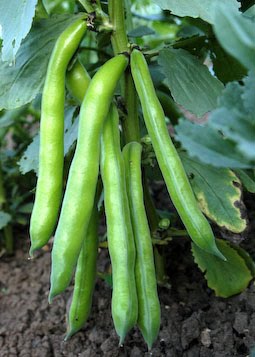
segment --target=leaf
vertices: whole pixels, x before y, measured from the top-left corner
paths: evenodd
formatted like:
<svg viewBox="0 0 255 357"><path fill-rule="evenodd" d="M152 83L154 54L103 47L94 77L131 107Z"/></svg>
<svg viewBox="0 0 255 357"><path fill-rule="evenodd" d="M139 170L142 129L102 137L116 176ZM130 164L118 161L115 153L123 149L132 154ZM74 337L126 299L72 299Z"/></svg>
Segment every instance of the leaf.
<svg viewBox="0 0 255 357"><path fill-rule="evenodd" d="M222 3L227 5L229 9L230 8L238 9L239 5L236 0L205 0L201 2L201 0L154 0L155 3L163 9L171 11L174 14L181 17L187 16L195 18L200 18L207 22L212 24L215 20L214 13L214 5L216 7Z"/></svg>
<svg viewBox="0 0 255 357"><path fill-rule="evenodd" d="M38 0L9 0L7 1L0 1L0 26L2 29L2 34L1 36L3 40L2 55L2 61L13 62L22 40L26 37L31 27L33 18L35 13L35 8Z"/></svg>
<svg viewBox="0 0 255 357"><path fill-rule="evenodd" d="M0 211L0 230L6 226L11 220L12 219L11 215L3 211Z"/></svg>
<svg viewBox="0 0 255 357"><path fill-rule="evenodd" d="M235 245L231 245L233 249L235 249L238 253L243 259L245 261L246 265L250 271L252 275L252 277L255 277L255 263L254 261L248 252L244 249L239 246Z"/></svg>
<svg viewBox="0 0 255 357"><path fill-rule="evenodd" d="M137 37L141 37L149 35L151 35L155 34L155 31L150 28L146 26L139 26L128 33L128 36L132 38Z"/></svg>
<svg viewBox="0 0 255 357"><path fill-rule="evenodd" d="M255 161L255 122L247 114L238 112L232 109L222 108L217 109L210 115L209 122L210 127L221 132L224 136L236 143L236 149L240 151L243 156L252 161Z"/></svg>
<svg viewBox="0 0 255 357"><path fill-rule="evenodd" d="M255 99L254 101L255 95L255 73L254 71L250 71L249 74L244 80L245 92L244 90L241 96L242 96L244 109L250 114L253 115L253 119L255 120Z"/></svg>
<svg viewBox="0 0 255 357"><path fill-rule="evenodd" d="M189 158L186 154L181 153L181 159L200 207L207 217L208 217L219 226L235 233L241 233L247 228L246 220L242 218L242 213L240 207L242 207L241 197L240 182L236 175L230 169L220 169L212 166L199 163L199 162Z"/></svg>
<svg viewBox="0 0 255 357"><path fill-rule="evenodd" d="M248 192L255 193L255 182L244 170L236 169L235 172Z"/></svg>
<svg viewBox="0 0 255 357"><path fill-rule="evenodd" d="M188 52L182 49L174 49L168 48L160 51L158 61L166 78L166 82L176 102L180 104L195 114L200 117L205 113L217 107L217 100L223 89L223 84L210 73L208 68L204 65L194 56L193 56Z"/></svg>
<svg viewBox="0 0 255 357"><path fill-rule="evenodd" d="M249 161L245 158L236 150L235 143L225 138L218 132L213 129L208 125L201 125L195 124L183 119L179 119L179 124L175 126L176 134L176 139L181 142L183 148L187 150L190 157L195 158L204 163L212 165L216 167L235 168L247 168L252 167Z"/></svg>
<svg viewBox="0 0 255 357"><path fill-rule="evenodd" d="M40 138L38 133L34 137L32 142L28 146L18 163L21 173L25 174L31 171L33 171L38 175L39 160L39 156ZM77 138L78 131L77 124L78 120L76 120L73 125L72 121L75 109L75 107L67 107L65 110L65 122L64 145L64 152L65 156L68 153L69 149L74 142Z"/></svg>
<svg viewBox="0 0 255 357"><path fill-rule="evenodd" d="M40 141L39 134L38 134L34 136L33 141L29 144L27 148L23 154L19 162L18 163L20 171L23 175L31 171L34 171L38 176L39 156L39 145Z"/></svg>
<svg viewBox="0 0 255 357"><path fill-rule="evenodd" d="M246 16L239 12L238 10L228 6L229 5L223 3L215 7L214 27L214 31L217 38L219 42L222 46L228 53L234 57L248 69L255 69L255 37L254 35L255 19Z"/></svg>
<svg viewBox="0 0 255 357"><path fill-rule="evenodd" d="M205 277L207 280L208 287L214 290L216 296L227 298L231 296L242 292L248 285L252 278L251 272L246 265L244 259L240 256L236 250L232 248L228 242L217 239L217 245L228 261L222 260L213 255L207 253L202 250L193 243L192 244L192 251L194 259L202 272L205 272Z"/></svg>
<svg viewBox="0 0 255 357"><path fill-rule="evenodd" d="M42 90L45 78L48 62L56 40L62 31L78 17L59 15L58 16L36 22L29 34L22 43L17 54L15 65L10 66L6 63L1 63L0 68L0 77L1 81L0 92L0 109L14 109L32 101Z"/></svg>
<svg viewBox="0 0 255 357"><path fill-rule="evenodd" d="M247 70L233 57L226 52L216 41L210 42L212 52L211 57L213 64L213 69L218 79L225 84L232 81L236 80L240 80L247 74Z"/></svg>
<svg viewBox="0 0 255 357"><path fill-rule="evenodd" d="M218 167L241 168L250 168L255 166L255 111L253 110L254 96L253 87L255 83L255 75L250 71L248 75L244 80L244 85L234 82L229 83L224 90L218 102L218 108L211 112L207 122L203 125L195 124L179 119L179 124L175 127L177 135L176 137L187 151L190 157L196 157L202 162Z"/></svg>

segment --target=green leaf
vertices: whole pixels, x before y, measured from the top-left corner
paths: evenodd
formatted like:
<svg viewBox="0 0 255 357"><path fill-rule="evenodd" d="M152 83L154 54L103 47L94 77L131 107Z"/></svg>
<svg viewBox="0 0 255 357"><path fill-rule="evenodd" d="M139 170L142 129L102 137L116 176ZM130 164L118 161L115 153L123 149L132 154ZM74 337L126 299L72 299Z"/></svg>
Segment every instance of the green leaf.
<svg viewBox="0 0 255 357"><path fill-rule="evenodd" d="M225 4L230 8L238 9L239 5L236 0L205 0L201 2L201 0L154 0L155 3L163 9L171 11L174 14L181 17L187 16L195 18L200 18L207 22L212 24L215 20L214 13L214 6L218 7L221 3Z"/></svg>
<svg viewBox="0 0 255 357"><path fill-rule="evenodd" d="M162 71L166 77L166 82L176 102L180 104L195 114L200 117L205 113L217 107L217 100L223 89L223 84L211 74L208 68L204 65L195 57L188 52L182 49L174 49L168 48L160 51L158 62L162 67Z"/></svg>
<svg viewBox="0 0 255 357"><path fill-rule="evenodd" d="M194 244L192 242L192 251L195 261L203 273L204 271L208 286L215 291L216 296L227 298L231 296L242 292L248 285L252 278L251 273L246 264L243 258L239 255L237 251L231 247L229 243L225 241L217 239L217 245L228 261L222 260L213 255L206 253Z"/></svg>
<svg viewBox="0 0 255 357"><path fill-rule="evenodd" d="M36 22L29 34L22 43L17 54L15 65L9 66L8 63L1 63L0 68L0 78L1 82L0 91L0 108L13 109L21 106L32 101L42 90L45 78L48 62L56 40L60 34L68 25L74 21L77 17L73 16L58 15L58 16Z"/></svg>
<svg viewBox="0 0 255 357"><path fill-rule="evenodd" d="M248 252L244 249L239 246L232 244L231 247L236 250L241 257L242 257L246 264L246 265L250 271L253 277L255 277L255 263L254 261Z"/></svg>
<svg viewBox="0 0 255 357"><path fill-rule="evenodd" d="M249 74L244 80L245 91L241 94L243 100L243 104L244 108L249 114L253 115L253 120L255 120L255 99L254 101L255 95L255 73L254 71L250 71Z"/></svg>
<svg viewBox="0 0 255 357"><path fill-rule="evenodd" d="M222 46L228 53L234 57L248 69L255 69L255 38L254 33L255 23L255 19L248 17L244 15L234 8L222 3L218 6L215 7L214 28L215 35Z"/></svg>
<svg viewBox="0 0 255 357"><path fill-rule="evenodd" d="M31 171L34 171L38 176L39 156L39 145L40 141L39 134L38 134L34 136L33 141L29 144L18 163L21 174L25 174Z"/></svg>
<svg viewBox="0 0 255 357"><path fill-rule="evenodd" d="M149 35L151 35L155 34L155 31L150 28L146 26L139 26L128 33L128 36L133 38L136 37L141 37Z"/></svg>
<svg viewBox="0 0 255 357"><path fill-rule="evenodd" d="M11 215L3 211L0 211L0 230L6 226L11 220L12 219Z"/></svg>
<svg viewBox="0 0 255 357"><path fill-rule="evenodd" d="M33 171L38 175L39 160L39 156L40 138L38 133L34 137L32 142L28 146L18 163L21 174L25 174L31 171ZM74 112L76 108L74 107L67 107L65 110L65 122L64 145L64 154L66 155L74 142L77 138L78 130L78 120L72 123Z"/></svg>
<svg viewBox="0 0 255 357"><path fill-rule="evenodd" d="M248 192L255 193L255 182L244 170L236 169L235 172L241 181L243 185Z"/></svg>
<svg viewBox="0 0 255 357"><path fill-rule="evenodd" d="M209 123L210 127L215 129L215 131L219 131L226 137L236 143L236 149L239 150L242 155L248 159L255 162L255 121L250 117L247 114L238 112L231 109L223 108L219 108L214 111L210 116Z"/></svg>
<svg viewBox="0 0 255 357"><path fill-rule="evenodd" d="M183 119L179 119L178 125L175 126L176 134L176 139L181 142L183 148L187 150L190 157L195 158L204 163L212 165L216 167L237 168L248 168L253 166L250 162L237 151L235 143L223 137L220 133L213 129L208 125L201 125L195 124Z"/></svg>
<svg viewBox="0 0 255 357"><path fill-rule="evenodd" d="M179 124L175 127L177 135L177 139L181 142L182 146L187 150L190 157L196 157L202 162L218 167L241 168L250 168L255 166L255 111L253 110L254 102L254 94L253 90L255 83L255 76L251 71L244 81L244 85L234 82L229 83L224 90L218 102L219 108L213 111L204 125L195 124L183 120L179 120Z"/></svg>
<svg viewBox="0 0 255 357"><path fill-rule="evenodd" d="M213 69L218 79L225 84L232 81L236 80L240 80L247 74L247 70L233 57L226 52L216 41L212 41L210 44L212 52L211 53L211 57L213 64Z"/></svg>
<svg viewBox="0 0 255 357"><path fill-rule="evenodd" d="M0 1L0 22L2 30L2 34L1 36L3 40L2 55L2 61L13 62L16 54L21 44L21 41L25 38L29 31L31 27L33 18L35 13L35 8L38 0L10 0L6 1Z"/></svg>
<svg viewBox="0 0 255 357"><path fill-rule="evenodd" d="M208 165L202 164L194 159L190 159L186 154L182 153L180 155L197 200L201 209L205 214L208 217L219 226L235 233L241 233L247 228L246 220L242 218L242 212L240 207L243 207L242 196L240 188L241 185L239 180L235 174L230 170L226 169L221 169Z"/></svg>

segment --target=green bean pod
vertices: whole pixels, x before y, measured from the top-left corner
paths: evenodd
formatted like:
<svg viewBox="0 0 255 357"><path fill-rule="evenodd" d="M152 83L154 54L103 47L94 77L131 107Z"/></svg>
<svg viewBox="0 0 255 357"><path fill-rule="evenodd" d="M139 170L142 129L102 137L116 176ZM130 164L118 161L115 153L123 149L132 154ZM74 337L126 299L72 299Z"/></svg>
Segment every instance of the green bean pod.
<svg viewBox="0 0 255 357"><path fill-rule="evenodd" d="M88 73L84 67L78 59L74 64L70 71L67 71L66 76L66 86L71 95L76 99L79 104L81 104L83 100L91 79Z"/></svg>
<svg viewBox="0 0 255 357"><path fill-rule="evenodd" d="M200 248L225 260L225 258L217 248L212 230L209 223L200 210L191 187L179 156L170 138L165 121L165 116L162 108L155 91L146 60L141 52L135 49L131 55L131 69L136 88L141 104L145 122L149 135L150 135L157 160L165 181L171 198L174 205L191 238Z"/></svg>
<svg viewBox="0 0 255 357"><path fill-rule="evenodd" d="M64 153L64 112L65 90L65 78L67 66L78 47L80 42L86 31L86 23L81 18L70 25L59 37L51 55L47 71L42 97L40 132L39 174L37 183L35 200L30 223L30 233L31 241L30 256L36 250L44 246L50 238L54 230L58 216L62 193Z"/></svg>
<svg viewBox="0 0 255 357"><path fill-rule="evenodd" d="M135 247L132 229L125 179L124 164L120 148L120 140L118 124L118 113L116 107L112 106L104 126L101 143L101 164L100 166L104 189L104 198L107 226L107 233L108 245L112 266L113 289L112 298L112 313L115 329L120 338L120 344L122 344L128 331L136 324L137 318L138 308L135 278Z"/></svg>
<svg viewBox="0 0 255 357"><path fill-rule="evenodd" d="M128 196L130 208L131 218L137 254L136 255L135 272L138 302L138 325L147 344L150 350L158 334L160 326L160 305L158 297L156 276L154 262L153 250L150 231L144 205L141 166L141 158L142 146L136 142L131 142L123 148L123 154L125 165L125 172Z"/></svg>
<svg viewBox="0 0 255 357"><path fill-rule="evenodd" d="M81 106L77 145L68 176L67 184L53 246L52 255L51 284L49 299L49 303L54 296L64 291L69 284L78 259L84 237L87 231L90 218L93 207L99 169L100 139L104 121L109 109L116 85L128 63L128 59L123 55L118 55L104 64L95 75L91 81Z"/></svg>
<svg viewBox="0 0 255 357"><path fill-rule="evenodd" d="M89 316L91 308L96 276L96 265L98 249L98 236L97 232L98 224L98 212L95 204L90 220L87 233L83 242L82 248L78 260L75 275L75 282L71 305L68 314L68 325L65 340L69 339L73 335L83 327Z"/></svg>

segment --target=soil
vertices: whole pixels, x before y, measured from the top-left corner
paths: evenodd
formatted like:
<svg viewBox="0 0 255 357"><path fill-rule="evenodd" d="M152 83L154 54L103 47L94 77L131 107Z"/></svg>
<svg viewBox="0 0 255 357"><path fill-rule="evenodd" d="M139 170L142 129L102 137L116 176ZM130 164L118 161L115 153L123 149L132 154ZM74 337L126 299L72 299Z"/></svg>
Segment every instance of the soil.
<svg viewBox="0 0 255 357"><path fill-rule="evenodd" d="M200 357L215 357L252 356L252 349L255 345L255 286L253 281L243 293L227 299L215 297L213 291L209 289L203 276L193 261L188 240L179 239L169 245L167 256L167 270L172 288L159 287L162 314L160 331L151 353L147 353L147 348L138 329L134 328L128 335L123 347L119 347L111 316L111 288L105 281L98 279L96 284L91 315L83 329L68 341L64 343L66 316L66 307L71 295L71 288L55 299L50 306L47 301L49 288L50 260L50 245L48 250L40 251L34 260L28 260L29 242L27 238L17 242L14 256L0 260L0 357L53 357L67 356L71 357L116 356L126 356L137 357L141 356ZM103 271L109 267L109 258L105 249L100 252L98 270ZM249 235L254 235L254 228Z"/></svg>

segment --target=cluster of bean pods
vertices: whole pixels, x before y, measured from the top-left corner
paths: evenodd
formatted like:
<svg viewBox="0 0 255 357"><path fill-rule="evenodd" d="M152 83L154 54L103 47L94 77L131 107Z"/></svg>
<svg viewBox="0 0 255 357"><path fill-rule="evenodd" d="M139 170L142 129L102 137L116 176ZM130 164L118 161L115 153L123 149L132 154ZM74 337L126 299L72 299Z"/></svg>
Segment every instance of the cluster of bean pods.
<svg viewBox="0 0 255 357"><path fill-rule="evenodd" d="M158 297L151 236L144 206L141 166L142 145L137 141L130 142L121 149L118 110L114 102L114 93L118 82L129 64L128 55L120 54L105 62L91 80L83 65L77 60L68 72L68 66L86 32L86 23L81 19L74 22L61 34L56 43L49 62L42 98L40 137L39 171L35 198L30 227L31 246L30 254L45 245L54 232L49 302L68 287L75 271L75 279L72 300L68 314L67 339L83 327L89 315L96 276L96 266L98 247L98 219L97 200L100 189L98 183L100 174L103 185L104 203L107 225L107 239L112 268L113 289L112 294L112 314L114 326L122 344L129 330L137 324L150 350L157 336L160 326L160 305ZM130 55L131 72L141 104L145 124L151 139L157 160L172 200L192 240L202 249L224 258L217 248L211 228L198 206L177 152L168 134L164 114L154 89L147 64L142 52L134 48ZM65 87L80 104L78 140L68 175L66 187L63 195L64 133L64 119Z"/></svg>

